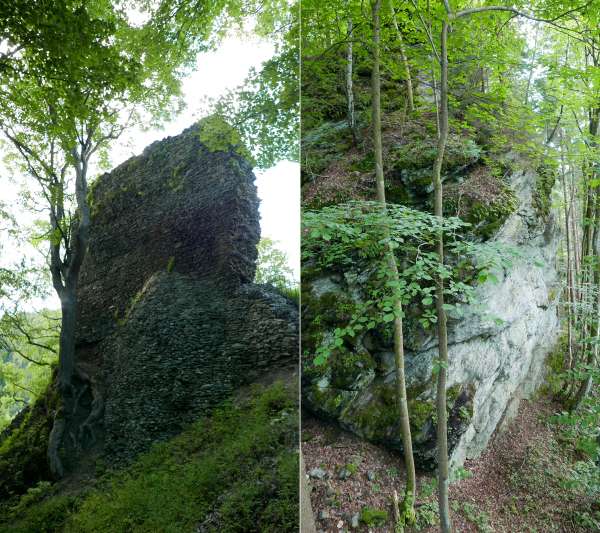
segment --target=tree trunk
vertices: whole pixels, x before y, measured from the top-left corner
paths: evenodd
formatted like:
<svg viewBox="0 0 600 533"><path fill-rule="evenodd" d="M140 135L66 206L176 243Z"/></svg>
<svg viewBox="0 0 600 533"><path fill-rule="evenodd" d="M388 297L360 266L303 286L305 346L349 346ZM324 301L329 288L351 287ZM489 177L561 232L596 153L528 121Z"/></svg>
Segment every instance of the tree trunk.
<svg viewBox="0 0 600 533"><path fill-rule="evenodd" d="M87 157L85 153L90 148L87 142L80 152L73 148L72 155L75 161L75 195L78 211L77 225L73 227L70 240L65 242L66 251L64 255L67 259L63 262L60 256L60 244L51 243L51 270L54 287L60 299L62 313L59 346L59 358L58 381L63 407L56 414L48 445L47 454L52 474L59 479L65 474L59 453L65 429L77 409L77 403L80 395L74 385L74 376L76 372L75 352L77 311L77 289L80 270L87 250L90 220L90 212L87 197ZM52 209L53 215L51 221L53 229L60 228L63 220L55 214L63 210L62 205L58 205L56 209Z"/></svg>
<svg viewBox="0 0 600 533"><path fill-rule="evenodd" d="M573 301L573 287L574 281L573 276L571 254L570 225L570 207L567 195L567 185L565 171L564 144L561 134L561 182L563 190L566 243L567 259L566 264L567 286L566 294L567 298L567 358L563 365L566 370L571 369L573 365L573 330L572 323Z"/></svg>
<svg viewBox="0 0 600 533"><path fill-rule="evenodd" d="M529 101L529 94L531 83L533 76L534 66L537 53L538 38L539 32L539 26L536 25L536 30L534 40L533 50L533 54L529 71L528 79L526 87L525 94L524 104L527 105Z"/></svg>
<svg viewBox="0 0 600 533"><path fill-rule="evenodd" d="M62 395L69 394L72 386L75 364L75 332L76 318L77 296L74 288L67 288L61 296L61 310L62 314L60 338L59 343L59 364L58 373L59 385Z"/></svg>
<svg viewBox="0 0 600 533"><path fill-rule="evenodd" d="M406 391L404 364L403 331L403 313L401 296L397 294L394 299L394 345L396 380L396 396L399 412L405 464L407 479L404 500L397 525L401 530L405 524L412 524L415 520L414 504L416 496L416 477ZM380 84L379 62L380 46L380 14L381 0L376 0L373 5L373 44L372 102L373 136L375 155L377 198L385 212L386 209L385 187L383 171L381 127ZM399 273L395 256L393 251L390 247L387 251L387 262L392 281L399 281Z"/></svg>
<svg viewBox="0 0 600 533"><path fill-rule="evenodd" d="M436 410L437 414L437 448L438 470L438 495L440 522L441 530L445 533L451 532L448 496L449 479L448 462L446 395L446 385L448 361L447 330L447 319L444 307L444 280L438 276L436 280L436 302L439 356L439 370L437 384ZM437 153L433 169L434 203L434 214L438 217L443 218L443 201L441 175L441 171L448 134L448 66L447 47L448 23L446 19L442 23L440 46L441 93L440 100L440 123ZM444 245L443 234L441 231L438 237L437 248L440 264L444 263Z"/></svg>
<svg viewBox="0 0 600 533"><path fill-rule="evenodd" d="M355 122L354 100L353 89L353 43L352 39L353 29L353 21L351 17L348 17L347 25L348 39L346 62L346 82L347 104L347 117L348 123L354 142L357 140Z"/></svg>
<svg viewBox="0 0 600 533"><path fill-rule="evenodd" d="M407 97L407 110L410 115L414 109L414 99L412 79L409 62L406 55L402 33L398 25L393 5L392 0L388 0L392 16L392 20L398 37L399 50L400 54L400 58L404 68Z"/></svg>
<svg viewBox="0 0 600 533"><path fill-rule="evenodd" d="M589 335L583 336L586 338L594 336L596 341L592 347L588 347L586 363L589 367L597 363L599 346L598 341L600 338L600 272L598 262L600 259L599 227L600 223L600 191L596 188L591 195L588 195L588 202L593 201L595 206L591 211L592 217L586 221L592 229L589 235L588 247L591 263L588 267L589 271L588 278L589 290L592 300L593 310L584 322ZM574 402L574 410L578 409L589 394L592 388L593 382L591 371L586 378L582 380L576 394ZM595 172L591 178L597 178Z"/></svg>

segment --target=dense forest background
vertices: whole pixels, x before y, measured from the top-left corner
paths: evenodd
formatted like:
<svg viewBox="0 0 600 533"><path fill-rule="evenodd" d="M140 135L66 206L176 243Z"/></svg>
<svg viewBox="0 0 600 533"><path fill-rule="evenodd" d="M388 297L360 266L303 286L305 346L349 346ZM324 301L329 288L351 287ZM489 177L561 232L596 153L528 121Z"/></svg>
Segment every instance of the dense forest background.
<svg viewBox="0 0 600 533"><path fill-rule="evenodd" d="M324 396L323 383L356 374L355 365L370 365L356 346L364 335L388 337L387 345L395 354L396 389L388 409L404 454L404 473L394 481L404 492L395 513L360 512L361 527L407 527L452 529L451 514L459 531L495 531L518 519L512 530L599 530L598 508L590 503L599 495L599 450L598 349L600 341L600 208L598 154L600 106L600 13L595 2L436 2L413 0L405 2L331 2L327 6L306 0L301 4L303 248L303 341L305 394L311 409L348 422L352 416L340 396ZM525 168L534 176L531 220L550 235L558 227L562 237L555 261L560 280L550 292L550 299L559 298L560 337L548 360L547 376L538 397L555 446L551 452L530 435L532 453L562 466L546 470L551 480L525 466L536 461L527 453L512 475L514 499L502 509L484 495L473 496L459 487L450 488L452 510L447 499L451 479L457 479L447 462L448 428L446 377L449 364L447 322L455 322L477 288L503 280L511 267L514 242L502 243L495 238L512 215L524 212L520 193L511 185L510 176ZM430 480L416 482L413 452L419 409L404 370L404 353L429 334L437 338L439 353L430 370L437 389L434 422L437 432L435 489L425 488ZM328 274L335 279L361 279L361 298L324 300ZM340 514L331 498L318 492L312 497L324 511L321 524L333 523ZM379 483L361 482L361 489L372 495ZM377 441L377 428L362 431ZM486 302L479 302L480 316L486 316ZM347 387L355 390L361 386L349 379ZM539 260L525 257L535 269ZM558 497L549 503L548 490ZM434 489L439 503L431 505Z"/></svg>

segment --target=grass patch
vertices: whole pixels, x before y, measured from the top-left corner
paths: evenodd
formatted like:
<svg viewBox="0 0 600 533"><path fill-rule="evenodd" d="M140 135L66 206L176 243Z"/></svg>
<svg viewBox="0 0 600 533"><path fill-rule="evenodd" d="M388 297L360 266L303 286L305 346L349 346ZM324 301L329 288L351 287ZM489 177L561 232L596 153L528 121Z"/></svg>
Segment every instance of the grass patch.
<svg viewBox="0 0 600 533"><path fill-rule="evenodd" d="M127 469L106 474L95 488L76 498L57 494L29 506L21 504L4 513L0 520L0 532L34 532L97 533L118 531L137 532L193 532L202 524L203 531L238 532L250 530L292 532L298 531L298 502L297 405L294 396L280 383L265 389L255 389L252 398L241 405L227 403L170 441L156 445Z"/></svg>

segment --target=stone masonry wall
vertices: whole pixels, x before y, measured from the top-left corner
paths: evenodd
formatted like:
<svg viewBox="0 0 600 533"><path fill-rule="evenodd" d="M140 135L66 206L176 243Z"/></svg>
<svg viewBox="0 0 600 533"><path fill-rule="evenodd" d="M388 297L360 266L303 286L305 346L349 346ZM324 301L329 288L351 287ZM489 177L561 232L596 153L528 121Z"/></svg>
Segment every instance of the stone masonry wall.
<svg viewBox="0 0 600 533"><path fill-rule="evenodd" d="M96 422L94 445L116 461L130 459L156 441L178 433L184 425L206 413L242 385L250 382L274 367L284 367L297 362L299 346L297 306L268 287L252 284L260 234L257 193L250 164L234 152L210 152L199 140L197 125L178 135L150 145L140 156L132 158L98 180L92 191L93 220L88 254L84 262L79 289L79 319L77 337L77 366L90 376L102 399L102 415ZM92 409L92 396L88 394L82 397L78 424Z"/></svg>

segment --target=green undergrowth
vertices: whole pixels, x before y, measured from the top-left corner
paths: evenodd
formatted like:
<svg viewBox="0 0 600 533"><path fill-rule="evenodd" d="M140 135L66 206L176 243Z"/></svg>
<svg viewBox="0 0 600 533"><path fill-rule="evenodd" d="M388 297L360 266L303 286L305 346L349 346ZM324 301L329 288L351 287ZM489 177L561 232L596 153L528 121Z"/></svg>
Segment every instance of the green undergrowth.
<svg viewBox="0 0 600 533"><path fill-rule="evenodd" d="M84 488L76 495L57 493L57 488L44 483L31 490L15 505L0 510L0 532L36 533L41 532L95 533L120 531L135 532L240 532L250 530L288 532L298 531L298 494L297 403L292 392L279 383L266 388L255 388L251 398L242 404L228 402L172 440L156 445L125 470L107 472L91 487Z"/></svg>
<svg viewBox="0 0 600 533"><path fill-rule="evenodd" d="M7 428L7 436L0 441L0 502L24 493L28 488L41 481L49 479L50 474L46 460L47 442L53 422L53 414L58 407L59 400L55 387L51 384L44 394L39 397L32 406L27 408L13 420L14 429Z"/></svg>

